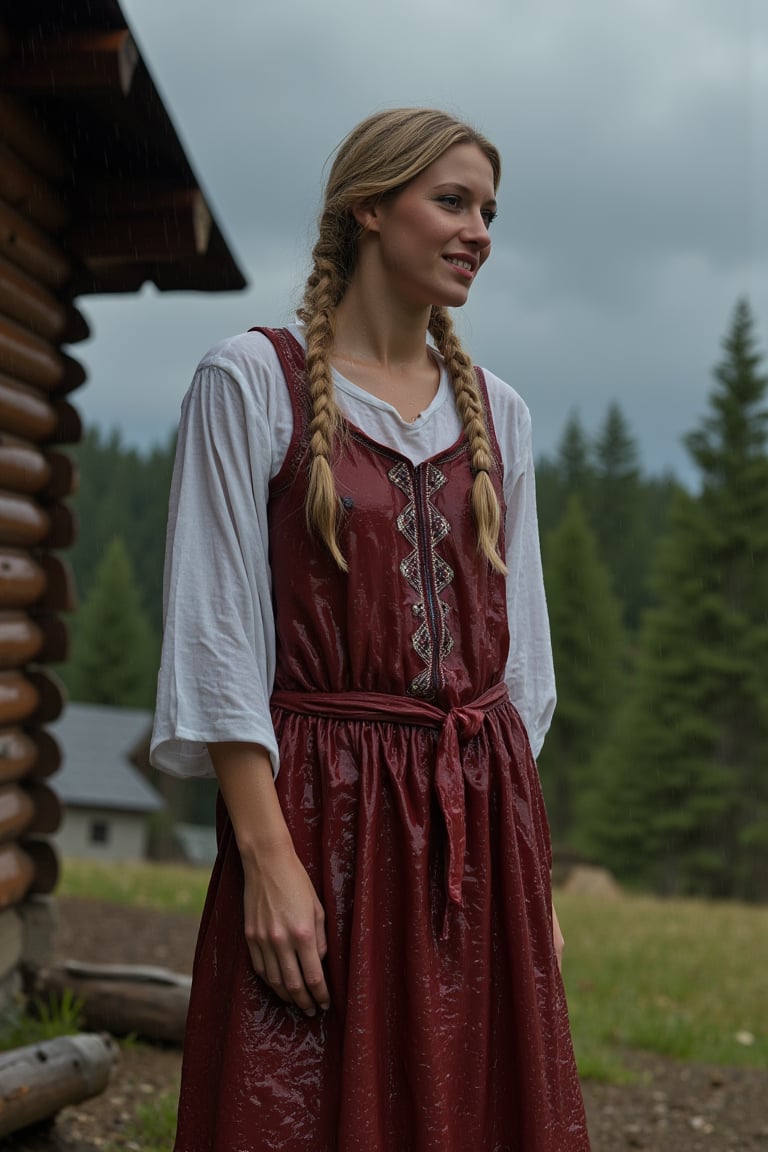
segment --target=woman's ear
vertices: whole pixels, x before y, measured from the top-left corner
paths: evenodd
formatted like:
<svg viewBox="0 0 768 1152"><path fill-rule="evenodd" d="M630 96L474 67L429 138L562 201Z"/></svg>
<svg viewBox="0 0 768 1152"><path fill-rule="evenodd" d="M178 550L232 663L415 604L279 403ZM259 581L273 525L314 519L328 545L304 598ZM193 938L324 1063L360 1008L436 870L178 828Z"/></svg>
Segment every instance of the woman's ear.
<svg viewBox="0 0 768 1152"><path fill-rule="evenodd" d="M354 206L352 210L355 219L363 232L377 232L379 229L379 201L373 200L368 200Z"/></svg>

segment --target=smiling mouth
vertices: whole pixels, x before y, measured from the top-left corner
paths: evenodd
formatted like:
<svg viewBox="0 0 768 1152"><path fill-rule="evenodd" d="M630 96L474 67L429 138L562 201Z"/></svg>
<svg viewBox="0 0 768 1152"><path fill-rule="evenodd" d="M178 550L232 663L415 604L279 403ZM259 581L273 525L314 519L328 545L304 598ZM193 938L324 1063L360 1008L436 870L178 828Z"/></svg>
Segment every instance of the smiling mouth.
<svg viewBox="0 0 768 1152"><path fill-rule="evenodd" d="M474 266L470 261L452 257L445 257L446 261L454 266L470 272L474 271Z"/></svg>

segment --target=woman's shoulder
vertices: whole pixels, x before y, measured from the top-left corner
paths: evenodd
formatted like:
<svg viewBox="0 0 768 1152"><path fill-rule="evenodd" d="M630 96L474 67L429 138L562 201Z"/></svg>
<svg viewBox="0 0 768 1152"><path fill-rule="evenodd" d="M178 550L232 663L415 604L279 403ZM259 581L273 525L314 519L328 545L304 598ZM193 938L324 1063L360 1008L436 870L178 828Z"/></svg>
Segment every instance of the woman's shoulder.
<svg viewBox="0 0 768 1152"><path fill-rule="evenodd" d="M201 359L197 367L196 375L204 374L214 370L244 380L254 380L270 375L281 374L280 361L274 346L265 333L258 330L250 330L230 336L212 345Z"/></svg>
<svg viewBox="0 0 768 1152"><path fill-rule="evenodd" d="M226 338L211 346L199 362L186 395L186 404L198 402L208 405L235 405L250 411L260 411L269 418L280 413L289 401L285 377L277 351L268 337L262 331L250 330Z"/></svg>

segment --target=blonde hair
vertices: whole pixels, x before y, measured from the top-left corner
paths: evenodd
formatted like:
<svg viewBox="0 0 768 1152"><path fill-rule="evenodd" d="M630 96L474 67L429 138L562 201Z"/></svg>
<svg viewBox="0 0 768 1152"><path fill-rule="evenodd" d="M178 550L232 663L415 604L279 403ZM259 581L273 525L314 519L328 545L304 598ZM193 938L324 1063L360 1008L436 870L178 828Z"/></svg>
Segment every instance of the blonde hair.
<svg viewBox="0 0 768 1152"><path fill-rule="evenodd" d="M341 420L335 399L330 360L335 334L335 311L350 283L355 270L360 227L352 210L365 201L394 195L454 145L471 143L479 147L491 164L495 189L499 185L501 165L498 151L485 137L445 112L428 109L398 109L375 114L359 124L340 145L331 168L318 226L318 237L312 253L313 262L298 315L305 327L307 380L312 412L310 424L310 471L306 505L307 524L324 541L341 570L349 570L337 542L339 506L332 469L333 443ZM453 384L457 406L469 444L471 465L474 475L470 501L478 536L478 548L498 573L507 571L498 551L500 524L499 504L489 475L494 465L481 397L472 363L462 347L446 308L433 306L428 328L444 360Z"/></svg>

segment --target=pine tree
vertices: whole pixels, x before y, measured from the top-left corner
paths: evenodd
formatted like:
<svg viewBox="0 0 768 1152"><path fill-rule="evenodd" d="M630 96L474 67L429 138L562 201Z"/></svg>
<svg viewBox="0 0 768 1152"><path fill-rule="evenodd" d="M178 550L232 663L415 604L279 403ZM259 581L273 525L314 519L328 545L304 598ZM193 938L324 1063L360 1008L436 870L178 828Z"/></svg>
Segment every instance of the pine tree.
<svg viewBox="0 0 768 1152"><path fill-rule="evenodd" d="M578 845L581 839L581 812L592 786L592 763L610 725L621 687L621 635L618 606L612 594L608 572L598 557L596 542L586 520L578 495L570 497L564 517L547 542L546 582L558 692L558 707L539 762L554 841L559 845Z"/></svg>
<svg viewBox="0 0 768 1152"><path fill-rule="evenodd" d="M642 514L642 494L637 443L630 434L623 412L617 403L611 403L595 444L595 475L593 509L593 525L597 536L601 558L611 572L615 592L622 605L625 623L631 629L635 629L647 600L645 589L648 573L649 540L647 526Z"/></svg>
<svg viewBox="0 0 768 1152"><path fill-rule="evenodd" d="M65 677L74 700L128 707L151 707L153 699L157 662L157 653L150 628L142 607L133 572L124 543L120 537L113 537L95 576L91 592L75 619L73 653L71 663L65 671Z"/></svg>
<svg viewBox="0 0 768 1152"><path fill-rule="evenodd" d="M698 495L679 492L659 562L656 583L658 607L649 613L643 634L635 694L604 777L604 805L592 831L609 864L665 892L690 892L718 896L768 897L768 411L765 405L768 380L760 373L749 306L740 301L724 345L724 357L716 369L710 408L699 429L686 438L686 445L702 476Z"/></svg>
<svg viewBox="0 0 768 1152"><path fill-rule="evenodd" d="M565 490L568 495L578 495L588 516L591 510L594 481L594 470L591 458L591 447L577 412L572 412L568 419L558 446L558 461Z"/></svg>
<svg viewBox="0 0 768 1152"><path fill-rule="evenodd" d="M553 458L543 457L537 462L536 471L537 503L540 529L545 552L550 534L560 524L571 496L578 496L586 516L590 520L593 499L594 471L592 464L592 447L584 430L577 412L573 411L569 416L564 427Z"/></svg>

